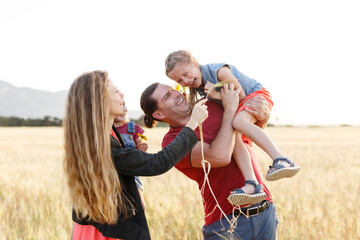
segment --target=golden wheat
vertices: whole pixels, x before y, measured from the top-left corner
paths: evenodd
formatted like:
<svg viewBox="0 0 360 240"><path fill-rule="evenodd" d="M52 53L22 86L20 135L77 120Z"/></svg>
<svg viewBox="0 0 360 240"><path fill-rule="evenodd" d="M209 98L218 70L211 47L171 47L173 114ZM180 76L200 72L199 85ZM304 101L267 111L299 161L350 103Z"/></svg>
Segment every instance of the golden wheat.
<svg viewBox="0 0 360 240"><path fill-rule="evenodd" d="M357 206L357 201L360 194L360 127L320 127L318 128L267 128L266 132L271 136L281 151L303 169L293 178L266 183L272 193L280 222L278 229L278 239L360 239L360 211ZM71 216L71 207L64 189L62 163L63 148L62 150L63 132L62 128L0 128L0 239L65 239L69 237L72 225ZM203 224L203 209L199 190L196 184L174 169L163 175L155 177L142 177L147 208L146 214L153 239L201 239L201 228ZM159 151L162 137L166 132L165 128L146 129L150 152ZM268 166L271 162L268 156L254 145L254 150L265 175Z"/></svg>

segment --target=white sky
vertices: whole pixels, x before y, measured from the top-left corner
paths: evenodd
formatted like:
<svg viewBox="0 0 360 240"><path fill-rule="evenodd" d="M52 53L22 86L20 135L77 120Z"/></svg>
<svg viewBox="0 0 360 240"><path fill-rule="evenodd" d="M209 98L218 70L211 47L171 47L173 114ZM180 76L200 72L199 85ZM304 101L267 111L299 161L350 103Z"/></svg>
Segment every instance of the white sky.
<svg viewBox="0 0 360 240"><path fill-rule="evenodd" d="M111 79L125 93L128 109L139 110L139 99L142 91L150 84L156 81L173 84L164 74L164 61L168 53L181 49L190 50L201 64L220 62L227 62L237 67L240 71L262 83L272 94L275 104L272 114L271 122L278 124L360 124L360 102L357 91L360 79L360 3L356 1L318 1L314 0L292 1L240 1L184 0L180 1L162 0L115 1L35 0L0 0L0 79L19 87L29 87L42 90L53 91L67 90L74 79L83 72L95 70L107 70Z"/></svg>

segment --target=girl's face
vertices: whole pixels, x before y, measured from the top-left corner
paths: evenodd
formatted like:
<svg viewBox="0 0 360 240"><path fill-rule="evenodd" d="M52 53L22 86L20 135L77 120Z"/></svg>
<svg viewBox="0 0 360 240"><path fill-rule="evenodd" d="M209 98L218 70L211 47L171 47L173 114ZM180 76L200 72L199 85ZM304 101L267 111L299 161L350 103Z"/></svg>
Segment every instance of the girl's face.
<svg viewBox="0 0 360 240"><path fill-rule="evenodd" d="M115 86L111 80L109 80L108 85L108 89L110 105L110 115L115 118L117 116L124 114L125 110L125 105L124 96Z"/></svg>
<svg viewBox="0 0 360 240"><path fill-rule="evenodd" d="M127 109L125 104L125 100L122 105L123 105L123 114L116 116L114 120L115 123L125 123L125 122L127 119ZM123 95L120 91L119 93L123 96Z"/></svg>
<svg viewBox="0 0 360 240"><path fill-rule="evenodd" d="M194 63L177 63L171 72L168 73L168 77L175 81L184 87L197 88L201 86L203 82L201 70L199 65Z"/></svg>

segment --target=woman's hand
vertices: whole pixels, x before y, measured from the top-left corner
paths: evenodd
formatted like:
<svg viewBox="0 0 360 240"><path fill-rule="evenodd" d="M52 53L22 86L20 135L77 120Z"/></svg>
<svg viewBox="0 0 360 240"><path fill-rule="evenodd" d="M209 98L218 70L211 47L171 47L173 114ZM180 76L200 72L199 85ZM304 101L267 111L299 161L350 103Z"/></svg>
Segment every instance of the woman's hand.
<svg viewBox="0 0 360 240"><path fill-rule="evenodd" d="M186 125L186 127L188 127L192 129L193 130L195 130L198 125L201 124L207 119L208 115L207 107L205 104L207 100L205 99L201 100L195 104L191 114L190 119Z"/></svg>

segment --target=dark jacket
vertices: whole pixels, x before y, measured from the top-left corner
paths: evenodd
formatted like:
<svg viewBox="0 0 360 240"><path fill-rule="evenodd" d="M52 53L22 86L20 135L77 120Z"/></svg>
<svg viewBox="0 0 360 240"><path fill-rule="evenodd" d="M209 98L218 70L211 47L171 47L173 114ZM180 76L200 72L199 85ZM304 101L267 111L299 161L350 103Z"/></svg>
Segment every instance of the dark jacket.
<svg viewBox="0 0 360 240"><path fill-rule="evenodd" d="M97 228L104 236L109 237L131 240L135 240L139 239L143 240L150 239L150 234L134 178L134 176L153 176L162 174L169 170L185 156L196 144L198 140L194 132L189 128L185 127L178 135L173 142L156 154L152 154L140 151L123 148L116 139L112 136L111 146L111 150L116 169L118 173L121 184L124 186L126 195L132 202L135 209L130 211L134 213L124 221L124 217L120 215L117 223L113 225L102 224L92 221L88 222L83 219L78 219L74 211L72 216L74 221L80 224L86 225L90 224Z"/></svg>

